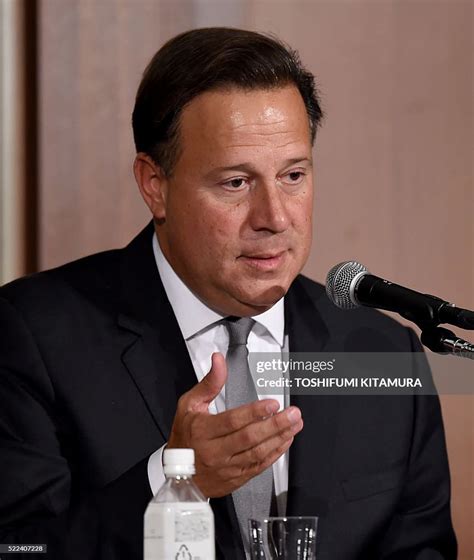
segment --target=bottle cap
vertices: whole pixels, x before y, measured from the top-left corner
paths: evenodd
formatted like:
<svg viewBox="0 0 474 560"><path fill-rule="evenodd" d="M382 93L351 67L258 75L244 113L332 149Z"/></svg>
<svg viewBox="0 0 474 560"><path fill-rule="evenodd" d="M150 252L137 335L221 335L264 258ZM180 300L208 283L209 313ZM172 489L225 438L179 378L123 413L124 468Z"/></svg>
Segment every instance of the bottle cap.
<svg viewBox="0 0 474 560"><path fill-rule="evenodd" d="M195 465L194 467L195 457L194 450L187 448L174 448L170 449L166 448L163 453L163 470L165 475L176 475L180 474L185 475L191 475L195 474Z"/></svg>

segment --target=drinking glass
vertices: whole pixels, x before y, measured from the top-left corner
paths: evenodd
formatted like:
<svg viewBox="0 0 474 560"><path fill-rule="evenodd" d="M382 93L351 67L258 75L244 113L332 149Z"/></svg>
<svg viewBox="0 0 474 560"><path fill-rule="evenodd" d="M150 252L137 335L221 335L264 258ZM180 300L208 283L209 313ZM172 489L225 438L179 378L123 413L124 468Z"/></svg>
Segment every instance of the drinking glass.
<svg viewBox="0 0 474 560"><path fill-rule="evenodd" d="M316 551L317 517L272 517L263 519L249 519L250 551L252 560L316 560Z"/></svg>

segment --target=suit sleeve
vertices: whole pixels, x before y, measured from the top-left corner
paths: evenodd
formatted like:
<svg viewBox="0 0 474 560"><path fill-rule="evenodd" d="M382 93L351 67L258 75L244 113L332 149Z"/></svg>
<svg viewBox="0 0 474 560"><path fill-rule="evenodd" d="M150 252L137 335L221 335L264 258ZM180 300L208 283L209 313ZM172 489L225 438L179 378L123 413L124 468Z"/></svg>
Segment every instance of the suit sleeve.
<svg viewBox="0 0 474 560"><path fill-rule="evenodd" d="M414 398L415 404L415 416L407 477L400 502L377 557L384 560L455 560L457 556L457 545L452 525L450 509L450 479L443 423L438 395L418 395ZM415 362L417 368L422 367L424 371L418 373L426 379L431 377L427 360L417 355ZM415 333L409 328L409 334L413 352L423 352L422 347Z"/></svg>
<svg viewBox="0 0 474 560"><path fill-rule="evenodd" d="M142 543L135 542L142 534L143 513L151 495L147 474L148 456L104 488L83 488L75 481L69 464L62 447L57 399L44 362L34 339L20 315L10 303L0 297L0 543L17 544L47 544L49 553L40 555L41 560L64 560L100 558L106 560L115 560L134 557ZM23 557L33 560L35 554L14 554L17 560Z"/></svg>

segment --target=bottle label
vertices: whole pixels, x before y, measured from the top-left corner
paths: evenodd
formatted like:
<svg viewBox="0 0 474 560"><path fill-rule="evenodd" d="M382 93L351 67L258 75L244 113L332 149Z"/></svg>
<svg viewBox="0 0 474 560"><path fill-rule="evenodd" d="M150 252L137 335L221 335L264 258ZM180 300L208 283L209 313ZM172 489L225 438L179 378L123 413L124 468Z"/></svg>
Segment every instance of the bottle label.
<svg viewBox="0 0 474 560"><path fill-rule="evenodd" d="M213 514L208 505L201 502L171 503L155 503L151 502L146 512L144 522L144 560L215 560Z"/></svg>

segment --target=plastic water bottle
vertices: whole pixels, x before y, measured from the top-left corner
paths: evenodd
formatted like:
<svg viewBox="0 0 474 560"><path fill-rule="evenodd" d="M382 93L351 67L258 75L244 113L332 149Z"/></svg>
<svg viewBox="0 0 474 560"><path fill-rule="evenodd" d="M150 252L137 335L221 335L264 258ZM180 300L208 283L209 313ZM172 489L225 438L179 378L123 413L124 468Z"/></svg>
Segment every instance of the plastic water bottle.
<svg viewBox="0 0 474 560"><path fill-rule="evenodd" d="M192 477L195 473L194 449L165 449L163 455L163 463L166 480L148 506L144 517L144 560L215 560L214 523L214 518L212 510L206 499L194 483Z"/></svg>

